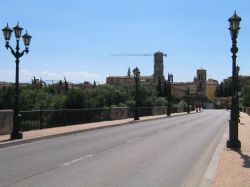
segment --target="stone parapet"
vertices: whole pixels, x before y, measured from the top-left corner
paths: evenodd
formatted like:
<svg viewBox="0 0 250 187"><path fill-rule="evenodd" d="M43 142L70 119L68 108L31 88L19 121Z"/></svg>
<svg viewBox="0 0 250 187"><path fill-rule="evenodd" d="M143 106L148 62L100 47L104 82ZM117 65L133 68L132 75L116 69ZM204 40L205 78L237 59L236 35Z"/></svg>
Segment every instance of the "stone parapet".
<svg viewBox="0 0 250 187"><path fill-rule="evenodd" d="M152 114L155 115L160 115L168 113L167 112L167 107L163 106L155 106L157 107L153 107L152 110Z"/></svg>
<svg viewBox="0 0 250 187"><path fill-rule="evenodd" d="M0 110L0 135L9 134L11 133L13 126L13 110Z"/></svg>
<svg viewBox="0 0 250 187"><path fill-rule="evenodd" d="M128 118L128 108L126 107L112 107L110 111L110 119L113 120L124 119Z"/></svg>

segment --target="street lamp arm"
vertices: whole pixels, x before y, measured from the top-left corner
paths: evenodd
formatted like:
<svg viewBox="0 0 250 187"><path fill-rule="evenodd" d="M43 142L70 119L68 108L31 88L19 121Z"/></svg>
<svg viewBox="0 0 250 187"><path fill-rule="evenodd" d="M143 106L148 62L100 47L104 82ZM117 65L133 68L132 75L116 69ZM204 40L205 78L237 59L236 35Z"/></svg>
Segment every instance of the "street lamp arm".
<svg viewBox="0 0 250 187"><path fill-rule="evenodd" d="M5 46L8 50L10 48L12 54L16 57L16 53L14 49L13 49L7 42Z"/></svg>
<svg viewBox="0 0 250 187"><path fill-rule="evenodd" d="M19 52L14 50L10 45L6 45L6 48L10 48L11 52L13 55L14 56L17 58L21 58L24 54L25 52L27 54L29 51L27 48L20 53Z"/></svg>
<svg viewBox="0 0 250 187"><path fill-rule="evenodd" d="M26 49L22 51L19 55L19 58L23 56L25 52L27 54L29 51L27 48Z"/></svg>

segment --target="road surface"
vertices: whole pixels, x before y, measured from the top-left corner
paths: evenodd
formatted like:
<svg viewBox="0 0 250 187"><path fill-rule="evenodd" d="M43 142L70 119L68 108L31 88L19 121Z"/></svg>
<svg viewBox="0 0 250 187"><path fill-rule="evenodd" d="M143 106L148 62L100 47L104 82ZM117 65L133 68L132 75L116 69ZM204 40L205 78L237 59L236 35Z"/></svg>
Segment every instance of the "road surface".
<svg viewBox="0 0 250 187"><path fill-rule="evenodd" d="M200 113L148 121L134 123L122 126L97 130L66 136L0 149L0 187L6 186L55 187L76 187L80 186L99 187L139 186L143 187L162 186L198 186L216 148L227 126L230 112L221 110L205 110Z"/></svg>

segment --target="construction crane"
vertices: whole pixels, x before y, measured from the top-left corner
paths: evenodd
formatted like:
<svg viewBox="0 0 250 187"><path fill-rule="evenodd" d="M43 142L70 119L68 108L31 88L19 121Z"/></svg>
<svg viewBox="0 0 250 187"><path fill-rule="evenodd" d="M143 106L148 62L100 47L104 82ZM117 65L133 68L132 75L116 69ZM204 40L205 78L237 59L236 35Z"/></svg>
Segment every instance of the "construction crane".
<svg viewBox="0 0 250 187"><path fill-rule="evenodd" d="M136 53L138 54L134 53L136 54L130 53L123 53L111 54L111 56L154 56L158 54L160 54L165 57L167 57L167 54L163 53L159 51L153 54L154 53Z"/></svg>

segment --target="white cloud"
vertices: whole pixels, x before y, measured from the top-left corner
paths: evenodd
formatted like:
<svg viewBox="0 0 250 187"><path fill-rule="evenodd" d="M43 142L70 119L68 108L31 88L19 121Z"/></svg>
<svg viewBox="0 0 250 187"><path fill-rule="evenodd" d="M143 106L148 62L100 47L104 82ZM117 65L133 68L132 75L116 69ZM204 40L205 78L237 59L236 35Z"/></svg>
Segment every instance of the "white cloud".
<svg viewBox="0 0 250 187"><path fill-rule="evenodd" d="M38 72L35 74L38 74L43 77L48 77L46 76L53 77L58 77L59 75L59 74L52 72L51 72L47 70L42 72Z"/></svg>
<svg viewBox="0 0 250 187"><path fill-rule="evenodd" d="M20 70L20 73L18 74L25 74L23 75L28 76L32 77L33 76L32 72L28 71L30 70L25 70L24 69Z"/></svg>
<svg viewBox="0 0 250 187"><path fill-rule="evenodd" d="M67 72L63 73L65 76L70 77L77 77L92 78L98 78L99 76L95 74L90 73L86 71L82 71L78 72Z"/></svg>
<svg viewBox="0 0 250 187"><path fill-rule="evenodd" d="M44 80L63 80L63 79L65 76L67 80L71 82L75 82L92 81L96 80L100 81L100 76L96 74L85 71L80 71L70 72L72 71L66 72L60 72L60 73L47 70L43 71L31 71L27 69L21 69L19 74L20 76L20 82L30 82L31 80L34 76L38 78L40 78ZM5 71L1 70L0 73L0 80L9 82L13 82L15 74L15 72L13 71Z"/></svg>

